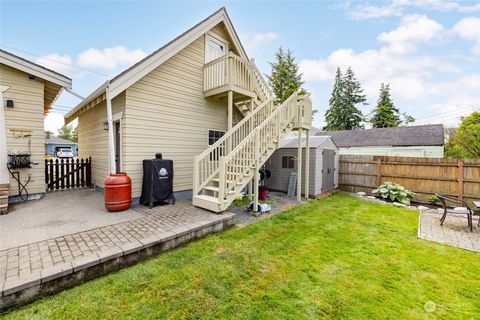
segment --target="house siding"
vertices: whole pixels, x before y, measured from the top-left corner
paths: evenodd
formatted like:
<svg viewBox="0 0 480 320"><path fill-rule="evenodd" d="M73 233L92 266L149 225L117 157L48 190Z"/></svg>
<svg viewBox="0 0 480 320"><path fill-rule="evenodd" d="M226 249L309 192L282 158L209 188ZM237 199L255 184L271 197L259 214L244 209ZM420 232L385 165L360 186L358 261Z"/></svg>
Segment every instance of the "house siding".
<svg viewBox="0 0 480 320"><path fill-rule="evenodd" d="M83 113L78 117L78 158L92 158L92 183L103 188L105 178L109 175L108 154L108 131L104 129L104 124L107 120L106 102L104 101L94 107ZM112 99L112 112L115 116L121 113L121 129L122 139L125 138L124 122L125 92ZM123 152L121 159L126 155Z"/></svg>
<svg viewBox="0 0 480 320"><path fill-rule="evenodd" d="M20 179L22 183L25 183L30 175L30 181L26 187L30 194L45 192L44 161L45 152L44 143L44 84L41 80L35 79L30 79L28 74L5 65L0 65L0 84L11 87L3 94L4 100L10 99L14 101L14 108L5 108L6 139L8 151L31 152L32 167L23 169L14 169L20 172ZM9 129L26 129L31 130L31 136L22 138L14 137L14 133ZM18 195L18 183L10 176L10 186L9 195L14 196Z"/></svg>
<svg viewBox="0 0 480 320"><path fill-rule="evenodd" d="M132 179L132 197L140 197L143 172L142 160L154 158L155 153L162 153L165 159L170 159L174 161L174 192L192 189L193 179L193 158L208 147L207 135L208 129L227 130L227 105L225 99L204 98L203 87L203 69L205 58L205 37L202 36L126 90L125 131L124 146L126 154L123 166Z"/></svg>

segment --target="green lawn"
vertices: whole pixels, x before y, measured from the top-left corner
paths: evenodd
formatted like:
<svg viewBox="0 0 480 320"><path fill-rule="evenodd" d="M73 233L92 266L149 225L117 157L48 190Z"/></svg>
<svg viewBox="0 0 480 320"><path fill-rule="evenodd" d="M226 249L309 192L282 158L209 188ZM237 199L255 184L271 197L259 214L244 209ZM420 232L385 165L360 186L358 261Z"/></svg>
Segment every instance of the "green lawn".
<svg viewBox="0 0 480 320"><path fill-rule="evenodd" d="M7 319L69 319L74 318L95 319L99 318L122 319L181 319L185 318L204 319L235 318L241 319L478 319L480 312L480 254L417 239L418 212L367 202L345 194L335 194L243 228L234 228L217 235L213 235L116 273L83 284L59 294L41 299L3 315ZM423 306L429 301L435 302L436 310L427 314Z"/></svg>

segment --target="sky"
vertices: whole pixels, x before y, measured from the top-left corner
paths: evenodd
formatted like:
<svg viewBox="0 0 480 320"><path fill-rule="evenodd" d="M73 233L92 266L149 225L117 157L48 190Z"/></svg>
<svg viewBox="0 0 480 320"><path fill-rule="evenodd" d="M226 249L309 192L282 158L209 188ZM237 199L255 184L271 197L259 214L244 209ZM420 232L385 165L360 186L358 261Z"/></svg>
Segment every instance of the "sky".
<svg viewBox="0 0 480 320"><path fill-rule="evenodd" d="M177 36L221 7L225 6L247 52L264 74L271 74L270 62L280 45L293 51L305 82L304 87L311 93L314 109L319 110L314 120L314 126L323 127L336 69L352 67L367 96L368 104L359 108L367 116L375 106L381 83L389 83L394 103L402 111L417 118L416 124L441 123L449 127L458 125L460 117L480 109L480 1L397 0L389 1L294 1L264 2L244 1L176 2L154 1L0 1L0 47L71 77L74 91L83 96L87 96L100 85ZM54 132L63 124L63 116L81 100L64 91L45 120L45 128Z"/></svg>

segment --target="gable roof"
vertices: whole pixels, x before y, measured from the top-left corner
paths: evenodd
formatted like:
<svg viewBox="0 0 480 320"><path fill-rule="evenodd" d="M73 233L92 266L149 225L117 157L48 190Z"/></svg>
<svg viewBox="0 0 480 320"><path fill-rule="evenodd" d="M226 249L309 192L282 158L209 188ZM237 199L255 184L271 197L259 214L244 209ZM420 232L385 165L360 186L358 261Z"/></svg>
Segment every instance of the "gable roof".
<svg viewBox="0 0 480 320"><path fill-rule="evenodd" d="M75 119L83 108L88 107L92 102L96 104L102 101L106 98L105 92L107 87L109 88L109 98L112 99L176 54L189 45L218 24L223 22L233 41L233 45L238 51L242 58L249 59L244 49L224 6L218 10L180 35L163 46L129 68L104 83L91 94L69 112L65 117L65 122L68 123Z"/></svg>
<svg viewBox="0 0 480 320"><path fill-rule="evenodd" d="M77 143L73 141L65 139L52 135L45 137L45 144L62 144L77 145Z"/></svg>
<svg viewBox="0 0 480 320"><path fill-rule="evenodd" d="M310 136L310 148L317 148L321 147L324 143L332 139L328 136ZM282 149L287 149L298 148L298 138L296 137L288 137L284 139L283 139L281 144L279 148ZM302 136L302 148L306 148L306 138ZM335 144L333 140L331 141Z"/></svg>
<svg viewBox="0 0 480 320"><path fill-rule="evenodd" d="M44 112L47 113L53 103L56 99L62 88L72 89L72 80L66 76L21 57L1 49L0 50L0 63L41 79L45 80L44 93Z"/></svg>
<svg viewBox="0 0 480 320"><path fill-rule="evenodd" d="M414 126L391 128L378 128L359 130L331 131L318 132L315 136L330 136L338 147L355 147L378 146L444 146L444 132L443 125L438 124L436 125L430 125Z"/></svg>

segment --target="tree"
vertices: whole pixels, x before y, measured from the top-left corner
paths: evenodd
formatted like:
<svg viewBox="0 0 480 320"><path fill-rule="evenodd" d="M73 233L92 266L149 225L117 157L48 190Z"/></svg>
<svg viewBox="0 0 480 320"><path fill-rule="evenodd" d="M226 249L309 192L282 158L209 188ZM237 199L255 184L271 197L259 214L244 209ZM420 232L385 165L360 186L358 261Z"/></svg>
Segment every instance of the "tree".
<svg viewBox="0 0 480 320"><path fill-rule="evenodd" d="M378 102L377 100L377 105L373 111L370 120L371 125L375 128L398 127L402 122L400 118L400 114L399 109L395 107L391 97L389 84L385 85L386 84L382 83L380 88L380 92Z"/></svg>
<svg viewBox="0 0 480 320"><path fill-rule="evenodd" d="M270 63L272 70L271 75L266 77L275 95L275 104L282 104L290 95L297 91L301 90L301 94L307 92L301 88L304 82L302 80L302 75L299 71L298 65L295 61L292 51L287 49L286 53L281 46L275 55L275 61Z"/></svg>
<svg viewBox="0 0 480 320"><path fill-rule="evenodd" d="M480 158L480 112L474 112L470 115L462 119L460 126L456 129L453 135L446 144L445 153L446 157L465 158Z"/></svg>
<svg viewBox="0 0 480 320"><path fill-rule="evenodd" d="M78 141L78 137L77 128L73 128L72 126L69 126L65 125L56 131L58 131L58 137L76 142Z"/></svg>
<svg viewBox="0 0 480 320"><path fill-rule="evenodd" d="M400 114L399 109L395 107L391 97L389 84L386 85L382 82L380 89L379 99L378 99L376 108L372 111L372 115L369 121L374 128L398 127L402 124L408 125L406 124L416 121L413 117L404 113Z"/></svg>
<svg viewBox="0 0 480 320"><path fill-rule="evenodd" d="M364 117L361 111L355 106L360 103L366 104L366 97L364 94L359 82L356 78L353 70L349 67L343 77L340 68L337 69L332 95L329 101L329 109L325 112L326 124L322 130L342 130L363 129L364 127L363 123Z"/></svg>

